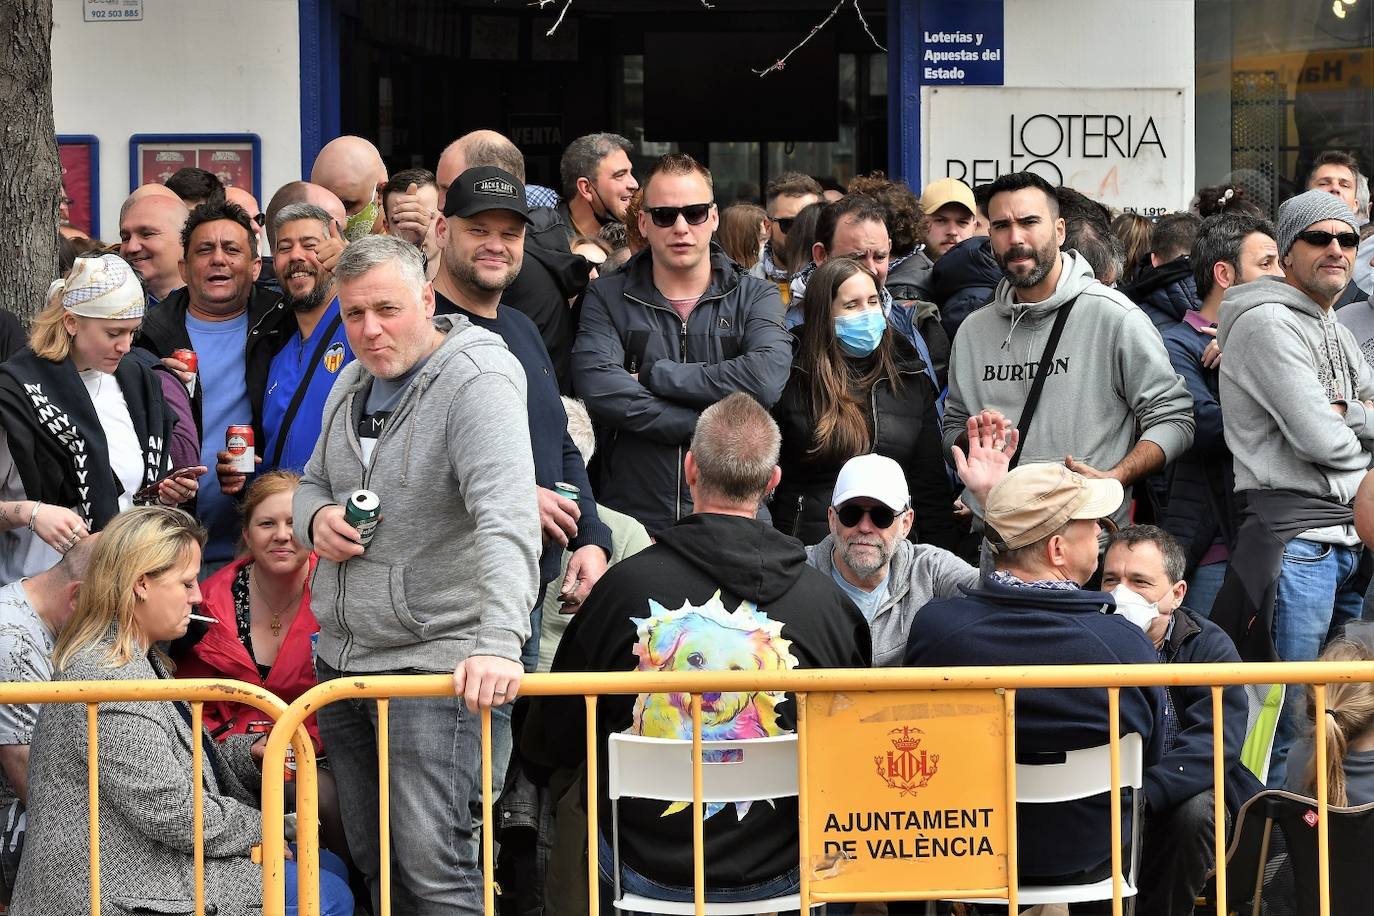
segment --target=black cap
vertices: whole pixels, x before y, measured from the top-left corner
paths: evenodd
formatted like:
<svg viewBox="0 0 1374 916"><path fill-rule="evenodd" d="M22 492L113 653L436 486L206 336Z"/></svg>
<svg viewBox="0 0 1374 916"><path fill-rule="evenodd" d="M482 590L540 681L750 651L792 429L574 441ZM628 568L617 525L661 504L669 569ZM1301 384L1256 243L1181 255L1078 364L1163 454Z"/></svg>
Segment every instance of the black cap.
<svg viewBox="0 0 1374 916"><path fill-rule="evenodd" d="M448 189L442 213L446 217L456 216L468 217L491 210L507 210L518 214L527 222L531 222L524 184L513 175L499 168L487 166L471 168L460 174Z"/></svg>

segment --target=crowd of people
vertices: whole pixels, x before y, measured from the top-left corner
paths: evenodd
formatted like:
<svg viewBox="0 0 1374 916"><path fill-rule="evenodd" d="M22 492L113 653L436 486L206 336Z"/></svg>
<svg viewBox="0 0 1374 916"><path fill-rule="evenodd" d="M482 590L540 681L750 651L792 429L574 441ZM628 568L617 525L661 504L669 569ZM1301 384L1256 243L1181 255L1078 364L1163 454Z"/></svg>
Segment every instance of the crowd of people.
<svg viewBox="0 0 1374 916"><path fill-rule="evenodd" d="M1369 591L1374 482L1362 488L1374 454L1374 244L1367 179L1349 152L1322 153L1302 192L1268 215L1232 185L1200 189L1191 209L1147 220L1020 171L975 188L945 177L919 190L873 172L836 191L796 171L774 177L760 200L719 201L709 169L684 153L668 153L638 175L629 139L601 132L568 145L556 189L527 184L521 150L485 129L455 139L433 166L391 172L366 138L340 136L266 204L196 168L136 189L121 208L117 245L63 230L63 265L25 338L9 333L0 361L0 677L10 681L215 677L260 684L289 703L320 681L364 675L453 672L454 695L390 703L391 783L377 783L378 709L362 700L324 706L307 726L320 758L324 912L375 911L386 856L394 912L479 913L480 716L492 708L503 911L586 910L585 748L581 698L516 699L524 673L1092 663L1137 664L1370 658L1357 626ZM205 898L221 914L249 913L259 902L261 721L249 707L207 703L199 736L187 704L104 703L100 716L102 899L129 912L193 911L191 748L205 747ZM1314 792L1312 708L1303 689L1225 690L1224 747L1214 748L1210 688L1123 689L1120 721L1145 747L1144 840L1138 913L1188 913L1212 863L1212 759L1222 754L1231 814L1266 784ZM85 710L0 706L0 871L13 914L69 914L86 907ZM796 801L706 808L707 899L734 902L796 892ZM613 849L610 805L599 805L603 892L691 900L691 810L625 800ZM1021 883L1088 883L1110 874L1108 798L1019 815ZM1107 743L1104 690L1034 690L1017 702L1017 749L1032 757ZM1335 802L1373 802L1374 685L1328 694L1328 774ZM703 697L704 738L783 735L796 721L789 695L764 691ZM691 737L689 697L644 693L599 703L597 736ZM381 799L391 805L392 849L378 848Z"/></svg>

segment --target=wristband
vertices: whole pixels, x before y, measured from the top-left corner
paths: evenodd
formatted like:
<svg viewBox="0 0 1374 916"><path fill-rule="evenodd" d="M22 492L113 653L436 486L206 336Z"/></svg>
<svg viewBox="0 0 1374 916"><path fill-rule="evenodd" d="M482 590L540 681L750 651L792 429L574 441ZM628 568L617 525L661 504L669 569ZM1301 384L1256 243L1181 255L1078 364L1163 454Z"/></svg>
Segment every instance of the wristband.
<svg viewBox="0 0 1374 916"><path fill-rule="evenodd" d="M40 501L35 501L35 506L31 513L27 526L31 532L35 531L35 524L37 515L43 503Z"/></svg>

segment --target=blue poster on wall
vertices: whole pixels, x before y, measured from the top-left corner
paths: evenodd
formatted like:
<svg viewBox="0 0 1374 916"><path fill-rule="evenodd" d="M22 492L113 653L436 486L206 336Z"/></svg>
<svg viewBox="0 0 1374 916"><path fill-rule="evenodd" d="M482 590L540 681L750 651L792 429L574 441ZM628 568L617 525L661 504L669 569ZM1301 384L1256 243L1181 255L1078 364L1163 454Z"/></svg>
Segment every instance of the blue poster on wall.
<svg viewBox="0 0 1374 916"><path fill-rule="evenodd" d="M921 0L919 25L921 33L920 82L924 85L1002 85L1004 81L1004 17L1003 0Z"/></svg>

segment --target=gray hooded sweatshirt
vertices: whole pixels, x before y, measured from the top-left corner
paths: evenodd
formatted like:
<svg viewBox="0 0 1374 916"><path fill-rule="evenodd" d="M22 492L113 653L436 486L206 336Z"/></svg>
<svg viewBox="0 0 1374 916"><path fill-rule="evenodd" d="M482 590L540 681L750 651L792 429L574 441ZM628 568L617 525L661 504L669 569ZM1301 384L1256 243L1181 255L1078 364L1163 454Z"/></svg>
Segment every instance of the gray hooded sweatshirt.
<svg viewBox="0 0 1374 916"><path fill-rule="evenodd" d="M931 545L915 543L903 539L898 541L890 563L887 596L869 624L872 647L872 667L902 666L912 622L918 611L932 599L961 597L965 590L973 588L979 583L979 571L948 551ZM818 544L806 548L807 562L828 577L834 574L834 535L829 535Z"/></svg>
<svg viewBox="0 0 1374 916"><path fill-rule="evenodd" d="M1019 421L1059 307L1077 300L1059 341L1032 424L1021 444L1022 462L1063 462L1067 455L1105 472L1118 464L1142 438L1158 445L1170 463L1191 445L1195 425L1191 398L1182 379L1174 371L1161 338L1149 317L1121 294L1097 282L1089 263L1073 250L1062 251L1063 268L1055 291L1043 302L1024 304L1013 301L1014 290L1005 278L998 283L992 303L967 317L953 341L943 436L945 452L949 456L970 415L985 409L998 410L1015 424ZM1130 502L1129 487L1126 500L1113 519L1125 524Z"/></svg>
<svg viewBox="0 0 1374 916"><path fill-rule="evenodd" d="M1374 376L1353 334L1339 323L1334 310L1326 310L1280 278L1267 277L1226 290L1218 321L1218 341L1223 351L1219 387L1226 442L1233 455L1237 491L1256 489L1287 489L1350 504L1370 462L1374 440L1374 413L1361 402L1374 398ZM1353 530L1347 526L1305 532L1302 537L1328 543L1356 544ZM1334 401L1347 405L1344 418L1330 406Z"/></svg>
<svg viewBox="0 0 1374 916"><path fill-rule="evenodd" d="M324 407L321 433L293 502L295 534L308 545L314 514L329 504L344 504L352 491L365 487L380 496L382 518L364 554L340 564L320 558L312 580L311 607L320 625L318 657L338 671L365 672L411 669L444 673L471 654L517 659L530 631L530 614L537 595L541 533L527 415L525 372L500 338L457 315L433 319L446 337L405 389L365 465L357 429L373 379L358 360L341 370Z"/></svg>

